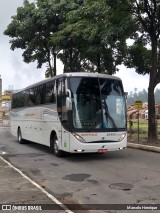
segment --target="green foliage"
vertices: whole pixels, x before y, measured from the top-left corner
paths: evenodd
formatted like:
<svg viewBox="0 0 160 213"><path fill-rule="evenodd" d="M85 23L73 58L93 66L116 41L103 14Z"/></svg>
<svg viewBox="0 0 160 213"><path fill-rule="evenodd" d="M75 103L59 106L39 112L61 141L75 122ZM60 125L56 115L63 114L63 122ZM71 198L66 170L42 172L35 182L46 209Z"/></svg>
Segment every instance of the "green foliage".
<svg viewBox="0 0 160 213"><path fill-rule="evenodd" d="M31 3L27 0L25 0L23 6L17 9L17 15L13 17L11 22L8 26L4 33L12 38L10 41L12 51L16 48L20 48L24 50L23 54L24 62L29 63L37 60L37 67L40 68L44 63L48 63L50 70L54 70L51 65L51 61L52 57L55 52L55 46L51 46L49 42L50 36L56 31L60 21L59 20L51 4L52 1L48 0L42 1L44 0L37 0L37 4L35 3ZM55 73L50 72L50 76L53 76Z"/></svg>
<svg viewBox="0 0 160 213"><path fill-rule="evenodd" d="M4 34L10 36L11 49L20 48L24 50L23 55L24 61L28 63L33 61L37 61L37 67L40 68L42 64L47 63L48 67L46 72L46 76L52 76L56 74L56 63L52 64L51 59L56 60L55 54L64 63L64 72L77 71L97 71L112 74L117 71L117 65L121 64L126 54L127 47L126 40L133 28L133 24L131 25L131 14L127 11L128 1L111 1L99 0L95 1L91 0L38 0L30 4L28 0L24 0L23 6L17 9L17 15L13 17Z"/></svg>
<svg viewBox="0 0 160 213"><path fill-rule="evenodd" d="M155 76L155 78L157 78L152 81L152 91L158 83L160 83L160 74L156 71L160 70L160 63L158 62L160 58L160 6L157 1L143 0L136 1L138 0L131 0L130 3L130 9L135 26L134 32L130 34L130 38L132 38L134 42L133 41L133 45L129 46L128 51L128 53L125 61L124 62L126 66L130 68L133 67L135 68L137 73L145 75L146 74L150 74L151 76Z"/></svg>
<svg viewBox="0 0 160 213"><path fill-rule="evenodd" d="M67 24L63 29L63 33L68 33L69 37L73 39L80 40L84 45L79 44L79 49L90 63L89 62L90 67L93 67L93 71L96 71L111 74L115 73L117 70L117 65L121 64L124 58L125 53L126 49L126 31L124 34L124 28L128 29L132 27L128 24L131 19L130 14L126 12L122 6L122 4L124 8L126 2L118 4L117 1L113 4L113 2L109 1L100 0L98 1L85 1L78 9L74 10L67 14ZM119 15L122 17L119 20Z"/></svg>
<svg viewBox="0 0 160 213"><path fill-rule="evenodd" d="M127 97L127 105L133 105L136 100L141 100L143 103L148 102L148 93L144 88L142 91L138 92L132 92L134 91L130 92L130 93Z"/></svg>
<svg viewBox="0 0 160 213"><path fill-rule="evenodd" d="M131 91L127 97L127 105L133 105L136 100L140 100L144 103L147 103L148 101L148 93L144 88L142 91L136 92ZM157 88L154 93L155 97L155 101L156 105L158 103L160 103L160 89Z"/></svg>
<svg viewBox="0 0 160 213"><path fill-rule="evenodd" d="M142 75L149 74L151 70L152 59L151 61L151 50L146 48L143 43L138 40L139 41L135 41L133 45L128 48L128 59L125 64L130 68L134 67L135 68L137 73L140 74L144 74Z"/></svg>

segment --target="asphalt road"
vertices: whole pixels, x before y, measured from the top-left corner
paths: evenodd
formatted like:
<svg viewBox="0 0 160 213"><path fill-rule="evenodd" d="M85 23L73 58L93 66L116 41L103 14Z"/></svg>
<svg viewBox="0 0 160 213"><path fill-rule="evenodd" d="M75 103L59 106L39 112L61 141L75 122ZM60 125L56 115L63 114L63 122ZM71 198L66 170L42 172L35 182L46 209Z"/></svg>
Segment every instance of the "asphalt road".
<svg viewBox="0 0 160 213"><path fill-rule="evenodd" d="M26 174L37 183L44 187L48 192L52 194L58 199L64 203L96 204L160 204L160 154L158 153L150 152L128 148L128 149L122 151L110 152L103 154L70 154L62 158L57 158L51 153L49 148L44 146L33 143L22 144L18 144L17 139L11 135L7 128L1 129L0 130L0 153L3 154L3 157ZM114 210L108 211L114 213L119 211ZM104 210L100 212L109 212ZM158 211L150 211L154 213Z"/></svg>

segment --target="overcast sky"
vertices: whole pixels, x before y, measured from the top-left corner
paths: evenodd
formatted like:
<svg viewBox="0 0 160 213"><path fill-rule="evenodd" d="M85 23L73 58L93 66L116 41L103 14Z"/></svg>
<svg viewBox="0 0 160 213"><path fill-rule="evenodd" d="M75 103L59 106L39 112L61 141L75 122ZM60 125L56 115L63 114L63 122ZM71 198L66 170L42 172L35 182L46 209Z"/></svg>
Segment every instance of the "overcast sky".
<svg viewBox="0 0 160 213"><path fill-rule="evenodd" d="M23 51L17 49L14 51L10 50L9 37L2 34L6 28L11 21L11 16L16 15L16 11L19 6L23 5L23 0L0 0L0 22L1 20L0 27L0 73L3 83L3 90L13 87L16 89L20 89L41 80L45 78L45 66L41 69L36 69L36 63L32 63L28 64L24 63L22 56ZM124 90L127 92L134 91L134 88L137 88L137 91L141 91L145 88L147 91L149 80L148 76L139 75L135 73L134 69L127 69L123 66L121 66L120 71L115 75L122 79L124 86ZM58 71L60 74L62 69L60 65L58 65Z"/></svg>

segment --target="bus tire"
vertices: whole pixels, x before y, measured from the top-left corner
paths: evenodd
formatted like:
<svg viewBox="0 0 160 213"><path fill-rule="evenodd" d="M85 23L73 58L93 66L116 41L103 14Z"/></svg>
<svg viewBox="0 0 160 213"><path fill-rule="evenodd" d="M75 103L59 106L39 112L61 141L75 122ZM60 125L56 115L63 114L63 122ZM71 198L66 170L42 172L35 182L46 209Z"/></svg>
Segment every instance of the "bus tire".
<svg viewBox="0 0 160 213"><path fill-rule="evenodd" d="M20 127L19 127L17 131L17 136L19 144L23 144L24 142L24 138L23 140L22 135Z"/></svg>
<svg viewBox="0 0 160 213"><path fill-rule="evenodd" d="M60 157L64 156L64 151L63 151L59 149L59 145L58 142L59 144L56 134L52 135L51 136L50 143L51 151L56 155L54 156Z"/></svg>

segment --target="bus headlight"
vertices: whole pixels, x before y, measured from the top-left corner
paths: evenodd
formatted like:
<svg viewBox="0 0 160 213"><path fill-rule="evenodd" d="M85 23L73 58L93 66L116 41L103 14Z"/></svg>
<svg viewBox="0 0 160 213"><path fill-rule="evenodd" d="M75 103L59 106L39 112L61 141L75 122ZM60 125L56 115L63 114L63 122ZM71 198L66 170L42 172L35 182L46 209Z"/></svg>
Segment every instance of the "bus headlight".
<svg viewBox="0 0 160 213"><path fill-rule="evenodd" d="M127 133L123 133L119 139L119 141L122 141L125 137Z"/></svg>
<svg viewBox="0 0 160 213"><path fill-rule="evenodd" d="M82 143L86 143L86 141L79 135L75 133L72 133L72 134L78 141Z"/></svg>

